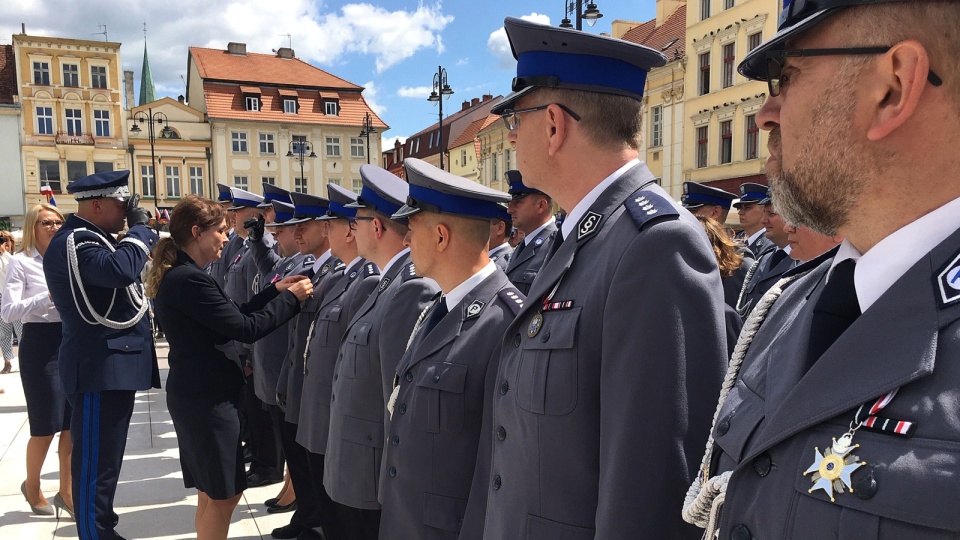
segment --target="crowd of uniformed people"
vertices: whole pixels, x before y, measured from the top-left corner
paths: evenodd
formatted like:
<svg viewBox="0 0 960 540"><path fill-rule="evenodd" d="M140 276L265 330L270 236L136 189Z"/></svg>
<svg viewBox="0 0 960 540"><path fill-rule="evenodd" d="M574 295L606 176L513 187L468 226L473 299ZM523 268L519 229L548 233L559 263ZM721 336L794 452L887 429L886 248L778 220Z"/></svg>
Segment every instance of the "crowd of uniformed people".
<svg viewBox="0 0 960 540"><path fill-rule="evenodd" d="M80 538L119 539L113 501L135 391L159 385L151 316L169 340L168 404L179 441L184 484L200 492L195 523L199 539L226 538L231 515L245 487L277 483L279 495L265 502L271 512L292 512L289 524L271 531L274 538L380 539L847 538L951 538L960 533L954 501L960 469L957 380L960 290L958 154L944 150L960 133L957 37L919 30L960 20L958 4L947 0L785 0L777 34L745 58L740 73L770 84L757 124L770 132L769 184L743 183L737 193L686 182L680 204L669 197L638 157L644 77L667 60L657 51L619 40L507 18L504 26L518 62L512 93L497 104L520 164L505 195L411 157L404 161L404 180L374 165L361 166L362 191L356 195L331 183L324 198L264 185L262 195L221 184L217 202L190 195L176 205L164 240L146 226L148 215L128 193L126 172L95 174L68 186L81 205L50 241L41 265L64 330L58 366L68 400L72 441L72 503ZM931 122L948 135L934 150L916 141ZM904 188L903 179L922 170L931 179L922 189ZM741 231L735 236L723 225L735 206ZM139 273L152 255L144 296Z"/></svg>

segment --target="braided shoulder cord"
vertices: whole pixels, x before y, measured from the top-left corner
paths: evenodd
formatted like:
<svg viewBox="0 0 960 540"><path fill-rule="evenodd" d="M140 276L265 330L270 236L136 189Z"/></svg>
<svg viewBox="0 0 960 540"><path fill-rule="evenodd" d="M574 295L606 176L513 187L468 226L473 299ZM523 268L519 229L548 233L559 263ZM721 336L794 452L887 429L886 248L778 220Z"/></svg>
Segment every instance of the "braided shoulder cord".
<svg viewBox="0 0 960 540"><path fill-rule="evenodd" d="M79 314L86 323L93 325L99 324L116 330L129 328L137 324L149 309L142 286L135 282L125 287L126 294L132 305L137 308L137 313L128 321L114 321L107 318L116 300L117 289L113 289L110 303L103 315L99 314L94 308L90 301L80 276L79 266L75 241L75 232L87 230L80 227L69 234L66 243L68 262L67 267L72 297ZM76 289L79 289L82 298L87 309L94 320L89 320L84 314L76 295ZM103 244L113 252L117 251L108 240L94 231L88 231L98 236Z"/></svg>
<svg viewBox="0 0 960 540"><path fill-rule="evenodd" d="M759 267L761 259L758 259L750 268L744 279L737 301L735 308L738 313L744 318L748 313L744 313L744 312L748 306L743 306L742 303L748 287Z"/></svg>

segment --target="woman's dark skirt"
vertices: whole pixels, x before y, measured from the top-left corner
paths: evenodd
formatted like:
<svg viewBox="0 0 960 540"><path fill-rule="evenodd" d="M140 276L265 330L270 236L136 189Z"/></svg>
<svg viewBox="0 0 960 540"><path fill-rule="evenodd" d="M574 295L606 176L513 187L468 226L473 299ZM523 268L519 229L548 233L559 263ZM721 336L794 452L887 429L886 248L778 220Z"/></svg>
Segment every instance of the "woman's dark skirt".
<svg viewBox="0 0 960 540"><path fill-rule="evenodd" d="M21 380L25 395L31 436L48 436L70 429L71 408L62 387L58 365L59 350L62 339L62 323L25 323L19 346Z"/></svg>
<svg viewBox="0 0 960 540"><path fill-rule="evenodd" d="M173 394L167 393L167 405L177 434L185 488L195 488L216 500L226 500L246 490L246 477L240 439L239 394L233 398Z"/></svg>

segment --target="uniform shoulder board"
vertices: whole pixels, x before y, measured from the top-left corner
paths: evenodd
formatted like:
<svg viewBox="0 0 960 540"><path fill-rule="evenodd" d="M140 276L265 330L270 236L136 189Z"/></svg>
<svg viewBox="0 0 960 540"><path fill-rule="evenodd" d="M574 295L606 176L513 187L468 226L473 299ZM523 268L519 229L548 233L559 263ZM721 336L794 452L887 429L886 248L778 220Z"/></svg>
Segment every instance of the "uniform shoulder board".
<svg viewBox="0 0 960 540"><path fill-rule="evenodd" d="M301 268L307 268L312 267L315 262L315 258L311 255L304 258L301 264Z"/></svg>
<svg viewBox="0 0 960 540"><path fill-rule="evenodd" d="M380 275L380 271L378 267L373 263L369 262L363 265L362 276L363 278L372 276L376 276Z"/></svg>
<svg viewBox="0 0 960 540"><path fill-rule="evenodd" d="M498 295L507 305L515 317L519 313L523 306L525 298L523 294L517 289L511 286L507 286L499 291Z"/></svg>
<svg viewBox="0 0 960 540"><path fill-rule="evenodd" d="M421 277L416 272L415 265L411 262L401 271L400 276L401 282L408 281L414 279L418 279Z"/></svg>
<svg viewBox="0 0 960 540"><path fill-rule="evenodd" d="M344 262L340 261L339 261L334 265L333 270L335 272L341 272L346 270L347 266Z"/></svg>
<svg viewBox="0 0 960 540"><path fill-rule="evenodd" d="M642 229L648 222L665 217L678 217L679 213L670 201L655 192L645 191L642 188L628 197L624 204L638 228Z"/></svg>

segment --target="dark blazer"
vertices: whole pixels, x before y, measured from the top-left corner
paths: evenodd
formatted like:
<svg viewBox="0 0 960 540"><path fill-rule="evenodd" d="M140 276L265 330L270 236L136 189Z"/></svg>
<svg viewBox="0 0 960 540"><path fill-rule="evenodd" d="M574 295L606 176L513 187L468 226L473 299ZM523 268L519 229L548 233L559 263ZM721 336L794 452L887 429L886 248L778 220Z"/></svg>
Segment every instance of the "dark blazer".
<svg viewBox="0 0 960 540"><path fill-rule="evenodd" d="M503 244L494 249L493 253L489 254L489 258L495 263L498 268L504 271L508 265L514 251L514 249L508 244Z"/></svg>
<svg viewBox="0 0 960 540"><path fill-rule="evenodd" d="M777 246L762 233L758 238L758 239L746 246L750 250L753 259L758 259L769 251L777 249Z"/></svg>
<svg viewBox="0 0 960 540"><path fill-rule="evenodd" d="M710 425L726 362L726 344L722 294L717 263L701 224L656 184L650 171L641 162L627 171L601 194L540 271L522 310L504 334L490 433L483 434L492 448L486 486L485 539L630 539L653 534L658 538L699 539L702 532L682 521L679 510L689 483L697 471L707 437L702 427ZM556 286L553 302L571 302L541 313L542 300Z"/></svg>
<svg viewBox="0 0 960 540"><path fill-rule="evenodd" d="M287 291L279 295L275 286L269 286L245 304L239 305L230 300L215 279L204 272L185 254L181 252L175 264L164 276L155 300L155 309L170 345L169 359L170 370L167 380L167 393L187 395L217 395L230 396L240 392L244 384L244 377L239 357L229 345L231 340L247 343L251 343L265 336L294 316L299 310L299 303L294 294Z"/></svg>
<svg viewBox="0 0 960 540"><path fill-rule="evenodd" d="M232 261L228 261L224 281L224 289L230 299L239 304L247 303L259 290L258 278L259 270L251 248L251 242L244 240L236 252ZM242 360L249 362L254 346L250 343L243 343L238 341L235 345ZM268 231L261 240L261 246L272 250L276 242Z"/></svg>
<svg viewBox="0 0 960 540"><path fill-rule="evenodd" d="M522 243L517 246L505 271L509 279L522 293L527 294L549 251L551 242L557 230L556 222L551 221L534 237L529 239L529 243L525 245Z"/></svg>
<svg viewBox="0 0 960 540"><path fill-rule="evenodd" d="M312 453L324 455L328 438L331 400L334 371L341 343L349 322L377 286L380 272L375 264L361 259L358 263L348 269L324 296L320 304L305 355L304 376L296 441Z"/></svg>
<svg viewBox="0 0 960 540"><path fill-rule="evenodd" d="M957 390L960 385L960 308L952 288L943 284L944 276L957 265L960 231L955 232L911 267L807 369L812 313L823 289L832 254L809 262L795 271L815 267L785 289L766 317L747 353L734 386L722 406L714 430L719 463L709 475L732 471L720 520L720 538L729 538L735 529L739 537L791 539L856 538L917 540L955 538L960 534L960 520L956 496L960 471L960 425L957 421ZM916 430L911 438L859 428L851 441L859 446L850 453L866 464L850 475L853 492L834 493L833 503L823 490L814 490L810 475L803 474L815 461L815 448L822 452L847 431L858 407L898 387L899 391L879 416L913 422Z"/></svg>
<svg viewBox="0 0 960 540"><path fill-rule="evenodd" d="M522 306L523 296L499 269L471 291L427 334L420 330L398 365L400 389L393 412L380 482L380 499L383 505L379 538L456 539L461 527L474 472L484 403L484 389L488 369L496 370L499 359L491 357L507 326Z"/></svg>
<svg viewBox="0 0 960 540"><path fill-rule="evenodd" d="M746 286L737 305L737 310L745 320L760 299L781 277L784 273L796 266L796 261L784 252L782 248L767 251L765 255L756 261L756 270L751 270L749 278L746 282Z"/></svg>
<svg viewBox="0 0 960 540"><path fill-rule="evenodd" d="M233 262L239 250L243 247L244 239L234 232L231 232L228 241L224 246L222 250L220 259L211 263L207 268L207 271L222 287L225 283L225 277L228 266Z"/></svg>
<svg viewBox="0 0 960 540"><path fill-rule="evenodd" d="M148 256L159 237L152 230L142 225L132 227L120 243L93 224L72 214L52 239L45 254L43 263L45 276L51 296L63 323L63 336L59 356L59 371L64 391L68 394L113 390L142 390L161 387L149 316L144 315L135 325L125 329L112 329L100 324L90 324L83 319L93 320L80 294L68 275L67 241L73 232L80 278L95 310L102 315L112 306L106 318L115 321L128 321L138 312L123 288L132 284L141 285L140 276ZM110 244L116 251L109 249L104 241Z"/></svg>
<svg viewBox="0 0 960 540"><path fill-rule="evenodd" d="M324 486L332 499L350 507L364 509L380 509L377 494L384 439L385 405L391 391L396 367L403 354L417 318L439 289L433 280L417 276L408 253L384 273L377 287L361 307L348 326L336 364L331 398L330 429L323 472Z"/></svg>
<svg viewBox="0 0 960 540"><path fill-rule="evenodd" d="M731 276L721 279L723 288L724 301L728 305L736 309L739 296L746 278L752 265L756 262L749 251L742 248L740 252L743 257L741 265Z"/></svg>

